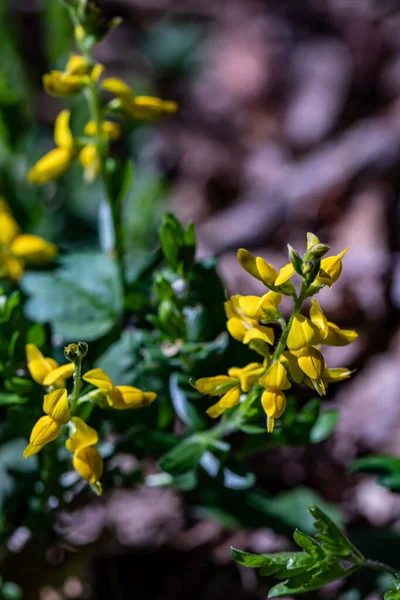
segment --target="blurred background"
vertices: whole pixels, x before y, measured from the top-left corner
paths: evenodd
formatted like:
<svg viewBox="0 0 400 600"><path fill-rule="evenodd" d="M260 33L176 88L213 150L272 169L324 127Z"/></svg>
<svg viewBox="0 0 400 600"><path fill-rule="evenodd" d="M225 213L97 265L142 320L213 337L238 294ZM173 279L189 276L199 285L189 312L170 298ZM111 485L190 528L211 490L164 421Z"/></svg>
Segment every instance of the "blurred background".
<svg viewBox="0 0 400 600"><path fill-rule="evenodd" d="M155 126L138 127L125 141L136 160L135 188L125 210L132 234L128 241L133 270L156 242L160 216L168 208L185 221L194 220L199 240L199 257L218 254L220 272L229 293L257 293L262 290L236 263L237 247L244 247L279 267L287 263L286 242L303 252L306 232L313 231L337 253L349 245L342 277L334 287L319 294L330 321L357 329L361 337L348 348L330 348L326 355L329 366L348 366L358 370L352 380L330 390L327 403L340 408L340 422L333 436L322 445L269 451L251 460L259 482L267 492L297 488L298 502L290 505L290 527L302 524L309 488L340 508L353 536L372 557L399 561L400 496L378 485L372 477L348 474L346 464L365 453L400 453L400 238L399 234L400 148L400 6L397 0L108 0L97 4L110 16L122 16L125 22L96 48L96 57L110 74L124 78L137 93L153 93L180 103L178 115ZM201 517L184 494L169 489L117 490L59 515L53 539L29 545L23 527L10 539L4 575L28 590L26 598L44 600L79 599L156 599L261 600L270 588L267 581L231 562L230 545L255 552L273 552L291 548L290 541L270 523L247 529ZM100 194L98 185L85 186L78 165L59 184L32 188L25 180L27 169L52 145L52 127L62 103L44 93L40 76L49 69L63 67L71 49L71 31L66 11L54 0L0 0L0 162L3 191L22 224L70 249L95 245ZM360 582L334 585L307 598L376 599L382 595L371 591L379 584L365 576ZM73 127L79 129L88 118L82 99L68 101L73 111Z"/></svg>

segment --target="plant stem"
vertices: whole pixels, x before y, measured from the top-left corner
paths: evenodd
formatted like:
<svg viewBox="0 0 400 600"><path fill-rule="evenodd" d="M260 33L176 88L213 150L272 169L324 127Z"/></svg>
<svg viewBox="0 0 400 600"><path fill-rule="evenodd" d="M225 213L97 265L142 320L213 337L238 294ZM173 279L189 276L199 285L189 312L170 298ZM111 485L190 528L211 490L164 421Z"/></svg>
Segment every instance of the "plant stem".
<svg viewBox="0 0 400 600"><path fill-rule="evenodd" d="M363 563L362 562L362 566L371 568L372 569L380 572L387 573L391 575L396 579L400 579L400 573L395 570L394 568L379 561L377 561L369 559L365 559Z"/></svg>
<svg viewBox="0 0 400 600"><path fill-rule="evenodd" d="M96 85L89 77L89 82L87 88L87 96L91 118L96 125L95 138L96 149L100 165L101 177L111 214L114 233L114 250L118 269L119 277L125 299L128 285L126 277L124 261L124 245L123 232L121 224L121 207L119 201L114 196L106 164L107 154L107 144L102 135L102 114L97 91ZM89 49L82 42L77 42L80 51L89 64L94 64L93 58ZM71 8L69 12L72 21L75 27L80 25L79 21Z"/></svg>
<svg viewBox="0 0 400 600"><path fill-rule="evenodd" d="M74 385L73 390L71 397L71 401L70 412L72 418L76 410L82 386L81 376L82 358L78 357L74 363L75 369L73 376Z"/></svg>
<svg viewBox="0 0 400 600"><path fill-rule="evenodd" d="M102 134L102 122L101 109L99 103L96 86L92 81L88 86L89 106L92 120L96 123L96 133L95 137L96 143L96 148L100 163L101 173L101 177L105 191L106 198L108 202L111 214L114 233L114 247L121 285L125 295L127 285L124 262L124 246L123 233L121 225L121 207L117 199L114 197L107 169L106 160L106 148Z"/></svg>

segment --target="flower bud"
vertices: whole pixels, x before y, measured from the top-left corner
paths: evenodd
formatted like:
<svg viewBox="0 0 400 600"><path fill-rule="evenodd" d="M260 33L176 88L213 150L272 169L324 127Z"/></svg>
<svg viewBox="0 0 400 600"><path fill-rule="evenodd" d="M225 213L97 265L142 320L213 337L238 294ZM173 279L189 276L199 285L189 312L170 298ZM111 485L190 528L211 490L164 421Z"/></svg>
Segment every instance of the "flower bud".
<svg viewBox="0 0 400 600"><path fill-rule="evenodd" d="M308 260L302 264L301 272L303 276L305 276L309 275L312 271L314 267L314 265L312 261Z"/></svg>
<svg viewBox="0 0 400 600"><path fill-rule="evenodd" d="M302 269L303 261L298 252L289 244L288 245L288 251L289 259L294 268L297 273L301 275L302 273Z"/></svg>
<svg viewBox="0 0 400 600"><path fill-rule="evenodd" d="M64 348L64 354L67 359L71 362L75 362L75 361L79 356L78 344L73 343L71 344L70 344Z"/></svg>
<svg viewBox="0 0 400 600"><path fill-rule="evenodd" d="M321 258L329 251L330 247L326 244L318 243L310 247L306 254L304 258L306 260L316 260Z"/></svg>
<svg viewBox="0 0 400 600"><path fill-rule="evenodd" d="M82 357L86 356L88 352L88 345L86 342L82 341L80 342L78 342L77 347L79 355Z"/></svg>

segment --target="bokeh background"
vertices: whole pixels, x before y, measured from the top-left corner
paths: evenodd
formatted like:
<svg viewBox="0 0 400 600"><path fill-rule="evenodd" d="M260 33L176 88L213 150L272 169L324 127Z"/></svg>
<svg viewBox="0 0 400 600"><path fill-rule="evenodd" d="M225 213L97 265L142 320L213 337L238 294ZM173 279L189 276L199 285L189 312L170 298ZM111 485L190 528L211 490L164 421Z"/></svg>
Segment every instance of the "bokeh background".
<svg viewBox="0 0 400 600"><path fill-rule="evenodd" d="M216 253L220 258L220 272L229 293L257 293L261 289L236 263L237 247L244 247L279 267L286 263L286 242L303 251L306 231L313 231L337 253L348 245L343 275L334 288L319 294L331 321L357 329L361 337L349 348L331 349L326 355L329 366L348 366L358 370L351 381L330 390L326 403L340 408L340 422L334 435L321 446L268 451L251 460L261 486L271 493L297 489L297 504L292 498L287 533L302 522L310 488L340 508L353 536L372 557L399 563L400 497L377 485L373 477L350 474L345 465L366 453L400 454L400 240L399 229L400 153L400 7L397 0L113 0L97 2L109 16L122 16L125 22L97 47L96 56L109 73L124 78L139 93L148 92L178 101L180 109L176 116L158 125L137 128L125 142L136 161L135 189L125 209L132 233L128 241L133 270L156 243L160 217L167 207L185 221L193 220L197 229L200 258ZM289 539L270 522L246 529L206 517L195 510L196 499L171 490L143 489L113 491L100 500L91 498L59 516L53 537L31 543L22 527L11 539L3 565L4 574L28 590L27 599L157 599L260 600L266 596L270 583L231 562L230 545L256 552L275 552L291 547ZM26 171L52 144L52 127L61 104L41 89L41 75L51 68L63 67L71 48L71 30L65 10L54 0L1 0L0 9L0 162L3 191L21 222L67 249L95 246L101 192L97 184L85 187L78 165L59 183L38 189L25 182ZM377 599L376 581L366 575L342 587L336 584L307 598ZM77 129L88 119L82 99L71 100ZM281 518L285 508L275 506Z"/></svg>

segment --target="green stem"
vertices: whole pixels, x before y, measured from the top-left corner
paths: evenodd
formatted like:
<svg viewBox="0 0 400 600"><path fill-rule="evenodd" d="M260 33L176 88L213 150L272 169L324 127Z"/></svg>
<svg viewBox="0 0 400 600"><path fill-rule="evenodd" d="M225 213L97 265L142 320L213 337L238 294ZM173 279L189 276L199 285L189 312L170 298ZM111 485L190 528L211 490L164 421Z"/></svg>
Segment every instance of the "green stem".
<svg viewBox="0 0 400 600"><path fill-rule="evenodd" d="M377 561L369 559L365 559L362 564L362 566L371 568L372 569L379 572L387 573L391 575L396 579L400 580L400 573L395 570L394 568L379 561Z"/></svg>
<svg viewBox="0 0 400 600"><path fill-rule="evenodd" d="M71 396L71 404L70 408L71 418L75 412L77 407L81 389L82 387L81 373L82 363L82 358L78 357L74 363L75 369L73 376L74 385L73 390Z"/></svg>
<svg viewBox="0 0 400 600"><path fill-rule="evenodd" d="M102 135L102 113L96 86L94 82L89 79L89 83L87 89L87 96L91 118L96 124L95 142L97 154L100 162L101 176L106 198L110 208L114 233L114 248L120 280L125 299L128 286L126 277L124 261L124 243L122 226L121 221L121 207L118 201L114 196L109 175L107 171L106 164L108 146L105 142ZM93 58L89 49L82 43L78 43L79 49L89 64L93 64ZM79 21L76 16L73 9L69 10L71 19L75 27L80 25Z"/></svg>

